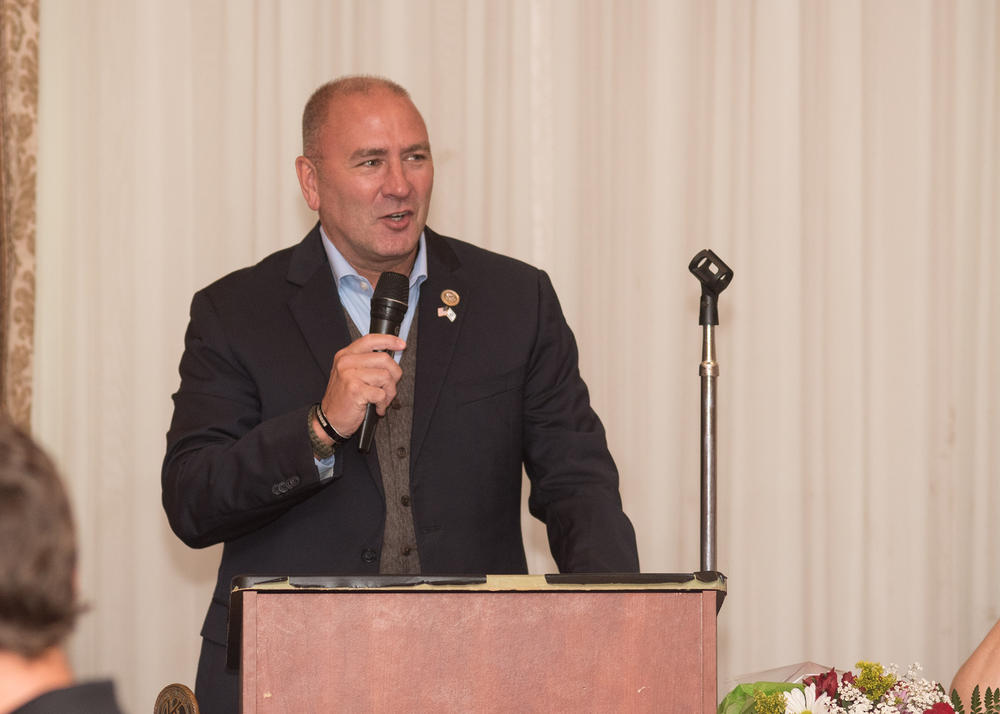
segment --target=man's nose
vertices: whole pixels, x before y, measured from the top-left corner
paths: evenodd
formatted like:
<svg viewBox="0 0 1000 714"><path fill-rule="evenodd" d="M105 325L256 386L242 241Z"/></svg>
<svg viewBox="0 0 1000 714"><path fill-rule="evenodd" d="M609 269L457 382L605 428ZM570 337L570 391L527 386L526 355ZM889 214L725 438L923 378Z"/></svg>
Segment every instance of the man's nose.
<svg viewBox="0 0 1000 714"><path fill-rule="evenodd" d="M412 186L407 177L404 169L403 162L399 160L387 161L387 171L382 191L385 196L400 198L406 198L412 190Z"/></svg>

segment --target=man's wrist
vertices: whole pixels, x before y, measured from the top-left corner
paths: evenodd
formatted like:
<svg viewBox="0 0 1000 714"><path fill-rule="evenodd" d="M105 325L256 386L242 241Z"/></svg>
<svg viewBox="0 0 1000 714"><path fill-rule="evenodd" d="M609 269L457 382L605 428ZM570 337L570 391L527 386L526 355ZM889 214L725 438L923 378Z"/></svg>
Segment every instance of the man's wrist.
<svg viewBox="0 0 1000 714"><path fill-rule="evenodd" d="M331 441L334 450L344 443L349 440L351 435L343 435L338 432L335 427L331 424L323 411L321 403L315 403L310 410L310 426L313 419L319 425L323 432ZM321 437L321 442L326 442Z"/></svg>
<svg viewBox="0 0 1000 714"><path fill-rule="evenodd" d="M318 420L315 414L316 407L315 405L309 409L307 416L307 427L311 448L314 456L318 461L323 461L334 455L337 443L328 443L317 433L316 426Z"/></svg>

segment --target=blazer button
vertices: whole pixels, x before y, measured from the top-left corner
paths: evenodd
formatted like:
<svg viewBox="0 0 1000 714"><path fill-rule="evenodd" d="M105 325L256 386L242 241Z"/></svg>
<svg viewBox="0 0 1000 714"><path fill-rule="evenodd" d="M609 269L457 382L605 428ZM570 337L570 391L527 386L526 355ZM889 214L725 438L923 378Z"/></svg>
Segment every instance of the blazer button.
<svg viewBox="0 0 1000 714"><path fill-rule="evenodd" d="M271 490L274 495L277 496L283 495L284 491L282 488L284 486L284 482L280 482L273 485Z"/></svg>
<svg viewBox="0 0 1000 714"><path fill-rule="evenodd" d="M367 548L363 550L361 557L363 561L367 564L371 564L377 561L377 554L375 550L370 548Z"/></svg>
<svg viewBox="0 0 1000 714"><path fill-rule="evenodd" d="M289 488L294 488L298 486L300 482L300 478L296 475L292 475L287 481Z"/></svg>

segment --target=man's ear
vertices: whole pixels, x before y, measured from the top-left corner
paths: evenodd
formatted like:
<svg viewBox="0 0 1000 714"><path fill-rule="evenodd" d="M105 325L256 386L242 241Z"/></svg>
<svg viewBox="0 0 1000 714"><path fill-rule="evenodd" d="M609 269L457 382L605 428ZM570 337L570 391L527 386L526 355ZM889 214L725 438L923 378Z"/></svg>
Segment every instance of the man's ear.
<svg viewBox="0 0 1000 714"><path fill-rule="evenodd" d="M309 208L314 211L318 211L320 202L319 197L317 167L312 161L304 156L298 156L295 162L295 166L302 194Z"/></svg>

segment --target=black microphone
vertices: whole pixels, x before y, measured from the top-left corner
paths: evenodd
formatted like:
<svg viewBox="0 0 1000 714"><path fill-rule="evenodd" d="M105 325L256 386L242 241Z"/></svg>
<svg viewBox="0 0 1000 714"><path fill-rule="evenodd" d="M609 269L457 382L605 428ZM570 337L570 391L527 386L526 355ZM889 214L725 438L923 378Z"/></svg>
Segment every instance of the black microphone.
<svg viewBox="0 0 1000 714"><path fill-rule="evenodd" d="M381 273L371 301L371 312L370 333L398 335L408 306L409 281L407 276L395 272L387 271ZM375 405L369 402L360 431L358 448L361 453L369 453L373 440L378 418ZM391 357L394 353L389 350L385 350Z"/></svg>

